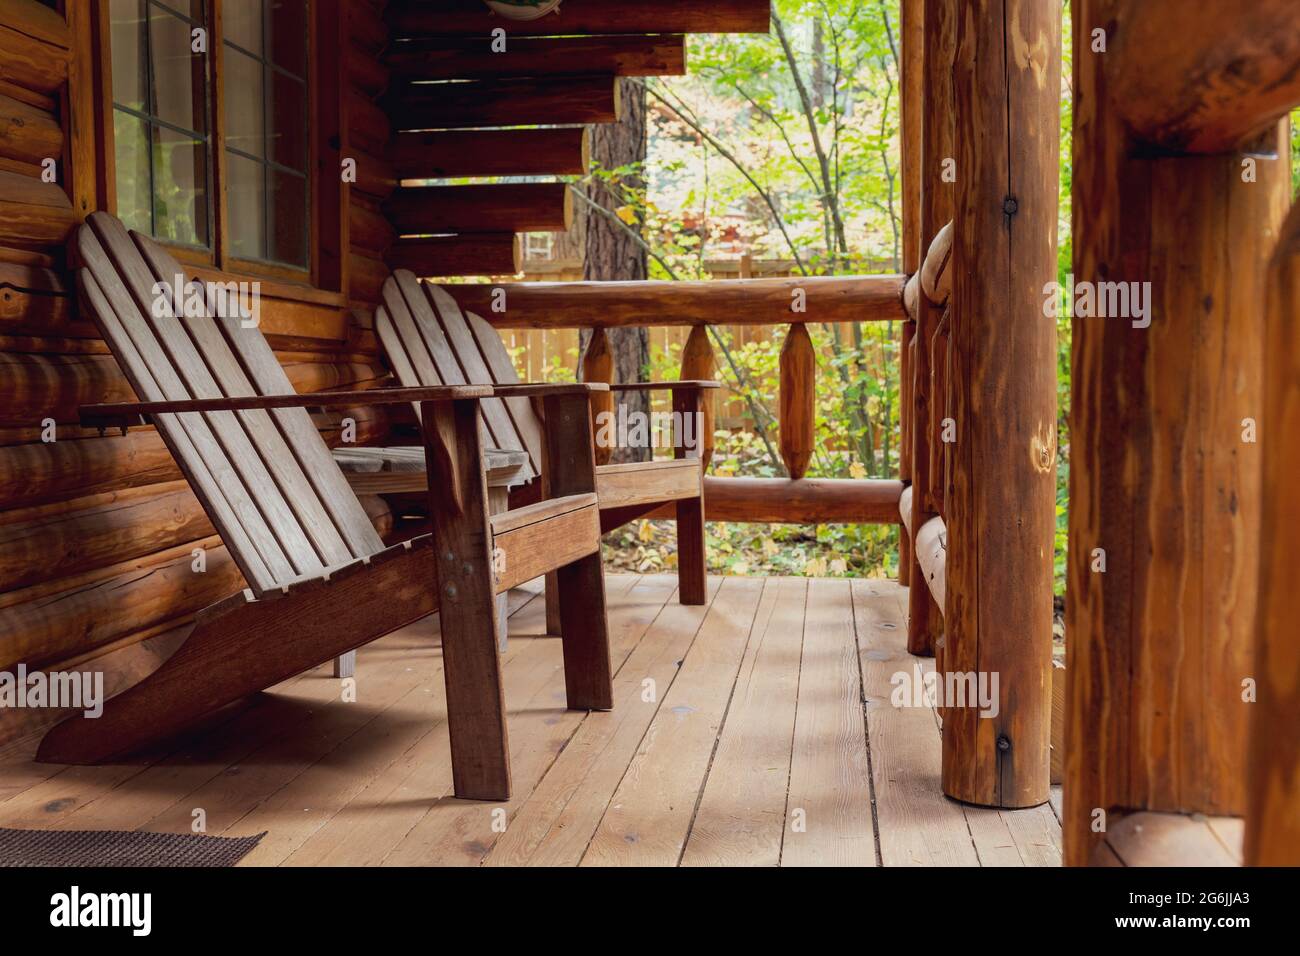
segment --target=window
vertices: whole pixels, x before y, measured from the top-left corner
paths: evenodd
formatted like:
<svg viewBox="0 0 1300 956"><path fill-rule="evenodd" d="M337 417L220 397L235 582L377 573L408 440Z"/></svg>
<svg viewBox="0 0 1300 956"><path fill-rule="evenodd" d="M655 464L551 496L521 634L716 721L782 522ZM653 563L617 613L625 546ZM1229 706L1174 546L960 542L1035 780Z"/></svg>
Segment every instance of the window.
<svg viewBox="0 0 1300 956"><path fill-rule="evenodd" d="M203 0L164 3L159 0L110 0L117 200L119 216L128 226L183 245L210 246L210 214L206 76L203 58L191 53L191 30L203 26Z"/></svg>
<svg viewBox="0 0 1300 956"><path fill-rule="evenodd" d="M230 245L233 255L306 267L308 256L308 165L306 60L307 20L304 0L239 0L223 6L225 138Z"/></svg>
<svg viewBox="0 0 1300 956"><path fill-rule="evenodd" d="M176 244L207 250L215 262L235 258L303 269L309 267L308 92L308 0L110 0L117 210L126 225ZM206 40L220 23L220 76L209 75L213 50Z"/></svg>

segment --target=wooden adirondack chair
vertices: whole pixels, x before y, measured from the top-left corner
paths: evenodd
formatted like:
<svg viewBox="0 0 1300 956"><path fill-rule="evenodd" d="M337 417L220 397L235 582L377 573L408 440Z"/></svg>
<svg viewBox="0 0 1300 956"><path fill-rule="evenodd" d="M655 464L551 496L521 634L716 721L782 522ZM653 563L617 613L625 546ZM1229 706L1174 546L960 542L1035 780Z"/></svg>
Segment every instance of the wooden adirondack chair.
<svg viewBox="0 0 1300 956"><path fill-rule="evenodd" d="M398 270L385 281L374 324L393 372L405 387L470 384L515 385L520 379L497 331L480 316L460 309L451 293L437 284L420 280L408 270ZM698 434L688 443L676 442L675 459L595 466L595 475L602 533L650 513L666 503L676 503L679 595L682 604L705 604L706 562L700 443ZM497 403L482 403L485 425L498 448L525 451L530 455L530 476L542 474L541 488L548 487L543 438L555 429L526 397L511 397ZM615 390L671 389L674 411L698 421L702 389L719 387L716 381L680 381L610 386ZM547 578L548 626L564 630L555 613L553 581Z"/></svg>
<svg viewBox="0 0 1300 956"><path fill-rule="evenodd" d="M81 297L141 401L83 408L82 422L94 426L154 423L246 578L247 590L202 611L186 642L150 676L108 702L99 719L76 717L53 728L42 741L37 759L54 762L95 762L121 755L171 734L219 707L343 654L439 609L455 791L460 798L508 799L510 780L494 594L558 568L568 705L578 710L613 707L602 576L587 386L460 386L296 395L261 332L236 319L192 314L174 294L181 268L159 245L98 212L79 229L76 239ZM307 413L305 408L417 402L423 423L434 532L385 548ZM558 464L550 488L556 497L494 517L487 514L480 412L520 398L539 398L562 427L548 433L548 455Z"/></svg>

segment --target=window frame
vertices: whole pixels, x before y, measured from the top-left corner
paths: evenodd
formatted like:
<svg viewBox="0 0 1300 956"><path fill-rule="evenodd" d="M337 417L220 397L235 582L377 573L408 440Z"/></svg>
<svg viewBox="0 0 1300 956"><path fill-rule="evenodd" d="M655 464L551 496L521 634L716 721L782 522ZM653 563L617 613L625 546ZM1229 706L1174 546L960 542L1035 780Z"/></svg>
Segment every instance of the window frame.
<svg viewBox="0 0 1300 956"><path fill-rule="evenodd" d="M320 221L317 206L317 175L318 134L315 125L319 78L315 23L318 0L304 0L306 16L302 31L306 58L303 96L307 105L305 195L307 261L304 266L234 255L229 238L229 213L226 189L228 178L225 128L224 67L225 41L222 16L225 0L206 0L203 24L181 13L184 22L202 26L208 31L208 49L205 59L206 162L208 173L209 245L199 246L157 238L178 260L191 265L213 267L221 272L286 280L293 283L317 285L320 267L314 224ZM99 0L96 47L101 61L98 127L106 161L104 208L117 215L116 178L112 171L116 164L116 138L113 123L117 106L113 98L111 37L108 0ZM171 0L145 0L174 14L178 14ZM169 128L175 124L159 124Z"/></svg>

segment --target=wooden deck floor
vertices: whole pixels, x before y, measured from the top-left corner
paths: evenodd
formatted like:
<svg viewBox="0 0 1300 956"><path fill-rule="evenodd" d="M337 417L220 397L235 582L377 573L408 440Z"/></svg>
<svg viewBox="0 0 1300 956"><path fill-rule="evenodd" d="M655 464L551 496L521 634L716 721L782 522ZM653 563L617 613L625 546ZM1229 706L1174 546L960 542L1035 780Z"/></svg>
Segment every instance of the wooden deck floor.
<svg viewBox="0 0 1300 956"><path fill-rule="evenodd" d="M258 696L176 745L127 765L61 768L31 762L32 742L9 749L0 762L0 827L189 831L199 809L211 834L268 834L243 865L387 864L454 865L1060 865L1060 826L1051 806L1008 813L965 807L940 796L940 744L936 717L930 709L895 709L889 705L890 675L914 662L904 651L905 588L878 580L711 578L708 607L681 607L675 600L673 575L610 575L607 580L616 673L616 708L607 714L566 711L559 639L544 636L544 604L534 589L515 592L504 670L516 797L502 806L453 799L436 620L430 618L360 651L356 702L340 701L340 685L321 668Z"/></svg>

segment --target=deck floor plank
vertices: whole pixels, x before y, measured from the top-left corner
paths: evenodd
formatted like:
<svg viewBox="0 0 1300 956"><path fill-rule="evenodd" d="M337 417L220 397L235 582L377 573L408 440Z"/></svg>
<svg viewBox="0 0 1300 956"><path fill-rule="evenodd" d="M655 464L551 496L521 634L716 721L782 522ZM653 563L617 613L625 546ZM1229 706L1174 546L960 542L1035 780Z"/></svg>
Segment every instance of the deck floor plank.
<svg viewBox="0 0 1300 956"><path fill-rule="evenodd" d="M666 692L643 741L620 783L580 865L675 866L680 859L754 621L764 583L760 578L726 577L711 605L678 675Z"/></svg>
<svg viewBox="0 0 1300 956"><path fill-rule="evenodd" d="M961 806L942 795L940 742L931 708L918 706L894 708L891 703L894 673L912 673L917 661L905 650L906 630L900 604L908 592L892 581L853 580L852 587L867 711L867 719L882 863L887 866L977 866L980 862Z"/></svg>
<svg viewBox="0 0 1300 956"><path fill-rule="evenodd" d="M890 706L892 674L934 667L905 653L906 589L884 580L709 578L708 604L691 608L677 603L675 574L608 575L606 579L615 677L615 709L601 714L566 710L560 641L546 635L539 581L511 594L510 640L503 664L516 795L506 804L454 799L436 615L361 649L356 703L340 701L340 684L319 667L224 711L185 735L115 766L65 767L33 764L34 738L0 748L0 826L190 832L201 807L209 834L269 833L241 865L874 865L1060 865L1059 807L1004 811L962 806L939 792L940 736L933 708Z"/></svg>
<svg viewBox="0 0 1300 956"><path fill-rule="evenodd" d="M767 579L718 745L682 860L684 866L778 866L781 861L781 844L786 821L808 588L807 579L795 578Z"/></svg>
<svg viewBox="0 0 1300 956"><path fill-rule="evenodd" d="M644 637L615 679L615 707L611 712L590 714L484 860L487 865L573 866L579 863L608 806L609 802L657 712L665 691L671 686L707 612L707 606L684 606L676 602L675 586L657 599L665 602ZM709 578L708 597L715 595L721 579Z"/></svg>
<svg viewBox="0 0 1300 956"><path fill-rule="evenodd" d="M550 667L550 676L539 683L521 711L510 710L511 762L514 795L509 802L497 803L459 800L449 795L431 807L382 861L385 866L424 865L479 865L518 811L589 713L567 710L561 642L549 639L538 644ZM617 675L645 634L653 615L637 614L636 602L621 582L607 589L610 611L609 641L612 670Z"/></svg>
<svg viewBox="0 0 1300 956"><path fill-rule="evenodd" d="M809 582L789 796L790 816L781 853L781 866L872 866L878 863L872 817L870 771L853 598L849 579L813 579Z"/></svg>

